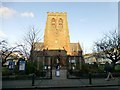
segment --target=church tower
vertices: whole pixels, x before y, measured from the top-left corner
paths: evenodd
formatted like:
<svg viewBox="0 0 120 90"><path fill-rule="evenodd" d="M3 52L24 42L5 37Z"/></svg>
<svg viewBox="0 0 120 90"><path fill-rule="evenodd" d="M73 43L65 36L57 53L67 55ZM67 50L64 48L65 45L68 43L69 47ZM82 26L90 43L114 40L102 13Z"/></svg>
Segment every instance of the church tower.
<svg viewBox="0 0 120 90"><path fill-rule="evenodd" d="M70 41L69 32L67 18L67 13L65 12L59 12L61 13L55 12L57 13L52 12L48 12L47 15L47 19L44 35L44 49L53 50L65 50L67 51L67 55L70 55L71 54L70 49Z"/></svg>

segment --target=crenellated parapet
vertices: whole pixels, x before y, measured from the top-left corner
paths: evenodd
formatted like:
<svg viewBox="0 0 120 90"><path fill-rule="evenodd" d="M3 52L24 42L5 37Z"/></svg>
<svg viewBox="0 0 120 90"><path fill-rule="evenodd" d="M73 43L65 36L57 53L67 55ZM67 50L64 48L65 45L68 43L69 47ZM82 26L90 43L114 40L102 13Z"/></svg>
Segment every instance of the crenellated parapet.
<svg viewBox="0 0 120 90"><path fill-rule="evenodd" d="M47 12L48 16L55 15L67 15L67 13L65 12Z"/></svg>

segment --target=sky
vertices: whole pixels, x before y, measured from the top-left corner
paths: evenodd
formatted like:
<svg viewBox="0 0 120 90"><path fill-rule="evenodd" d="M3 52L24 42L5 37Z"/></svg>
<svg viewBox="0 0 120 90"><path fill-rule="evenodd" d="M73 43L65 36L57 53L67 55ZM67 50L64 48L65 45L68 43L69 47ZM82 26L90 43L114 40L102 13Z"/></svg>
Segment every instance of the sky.
<svg viewBox="0 0 120 90"><path fill-rule="evenodd" d="M45 33L44 32L47 16L47 12L67 12L67 16L69 31L70 38L70 42L79 42L82 48L84 53L91 53L93 48L94 43L97 39L98 40L103 37L104 34L109 32L110 31L114 31L112 30L118 29L118 3L116 2L3 2L1 3L0 12L0 19L1 17L0 26L0 39L5 39L12 45L16 43L17 42L18 43L23 40L23 39L25 35L29 30L30 25L31 26L33 26L37 29L40 30L40 35Z"/></svg>

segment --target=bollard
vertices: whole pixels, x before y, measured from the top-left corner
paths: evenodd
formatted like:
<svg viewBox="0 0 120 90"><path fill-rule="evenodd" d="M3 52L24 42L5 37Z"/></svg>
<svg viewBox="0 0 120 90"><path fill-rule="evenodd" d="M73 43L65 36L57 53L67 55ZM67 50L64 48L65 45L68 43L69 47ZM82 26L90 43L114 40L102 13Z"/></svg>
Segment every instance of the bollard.
<svg viewBox="0 0 120 90"><path fill-rule="evenodd" d="M90 71L89 73L89 83L91 86L92 82L92 76Z"/></svg>
<svg viewBox="0 0 120 90"><path fill-rule="evenodd" d="M32 77L32 86L34 86L35 80L35 74L33 72Z"/></svg>

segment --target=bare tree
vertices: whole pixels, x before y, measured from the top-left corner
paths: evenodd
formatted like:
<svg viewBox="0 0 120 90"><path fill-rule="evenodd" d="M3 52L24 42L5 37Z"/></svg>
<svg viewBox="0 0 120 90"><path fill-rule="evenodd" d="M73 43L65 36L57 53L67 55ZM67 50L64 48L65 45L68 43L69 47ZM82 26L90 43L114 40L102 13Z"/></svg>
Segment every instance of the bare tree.
<svg viewBox="0 0 120 90"><path fill-rule="evenodd" d="M27 45L23 44L19 44L17 43L15 44L21 46L18 48L18 52L19 50L23 56L28 60L29 58L30 53L28 47L27 49Z"/></svg>
<svg viewBox="0 0 120 90"><path fill-rule="evenodd" d="M33 53L35 49L35 43L40 41L42 39L41 36L43 36L38 34L40 34L40 30L36 30L34 27L30 27L29 30L30 31L26 34L25 39L25 43L30 46L30 53L29 60L33 60ZM23 47L25 51L25 49L27 48ZM25 46L25 45L24 44L24 46ZM26 52L26 54L27 54L27 53Z"/></svg>
<svg viewBox="0 0 120 90"><path fill-rule="evenodd" d="M99 53L101 57L104 57L109 59L112 60L113 64L115 65L116 62L120 60L120 39L118 34L116 30L114 32L110 32L107 34L100 40L96 42L95 43L95 47L98 53L98 55Z"/></svg>
<svg viewBox="0 0 120 90"><path fill-rule="evenodd" d="M13 50L15 50L21 45L17 45L13 47L9 47L7 41L6 40L2 40L1 42L0 40L0 48L2 61L2 65L6 62L8 57L15 51Z"/></svg>

